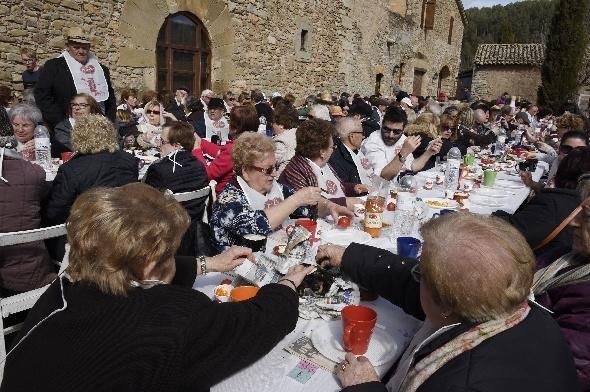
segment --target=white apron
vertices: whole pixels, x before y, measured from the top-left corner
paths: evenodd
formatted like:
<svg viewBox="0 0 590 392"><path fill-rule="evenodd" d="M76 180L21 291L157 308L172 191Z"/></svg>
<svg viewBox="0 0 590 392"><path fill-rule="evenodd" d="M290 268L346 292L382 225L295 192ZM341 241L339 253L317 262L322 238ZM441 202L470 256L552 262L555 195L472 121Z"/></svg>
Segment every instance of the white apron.
<svg viewBox="0 0 590 392"><path fill-rule="evenodd" d="M318 185L322 190L321 195L327 198L338 198L345 197L343 186L332 170L328 164L322 168L310 160L306 158L309 164L317 179Z"/></svg>
<svg viewBox="0 0 590 392"><path fill-rule="evenodd" d="M217 121L212 121L209 117L207 112L204 116L206 128L206 138L211 141L211 136L217 135L221 141L227 142L229 133L229 125L227 121L224 117Z"/></svg>
<svg viewBox="0 0 590 392"><path fill-rule="evenodd" d="M109 97L108 85L102 68L95 55L91 51L89 54L87 64L81 64L76 60L65 50L61 55L66 61L68 67L73 79L77 93L87 93L93 97L98 102L105 102Z"/></svg>
<svg viewBox="0 0 590 392"><path fill-rule="evenodd" d="M362 184L371 185L374 177L374 172L369 160L360 150L356 154L354 151L344 144L343 144L350 154L357 169Z"/></svg>
<svg viewBox="0 0 590 392"><path fill-rule="evenodd" d="M241 188L250 206L255 210L263 210L278 204L284 200L284 198L281 185L277 181L273 181L273 185L271 191L264 195L249 186L245 180L241 176L237 176L237 181Z"/></svg>

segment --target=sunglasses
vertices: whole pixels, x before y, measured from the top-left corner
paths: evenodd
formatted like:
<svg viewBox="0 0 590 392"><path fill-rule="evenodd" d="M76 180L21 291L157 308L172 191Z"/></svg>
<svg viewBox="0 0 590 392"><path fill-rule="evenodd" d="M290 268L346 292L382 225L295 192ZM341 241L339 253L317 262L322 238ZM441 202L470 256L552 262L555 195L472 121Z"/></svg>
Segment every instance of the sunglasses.
<svg viewBox="0 0 590 392"><path fill-rule="evenodd" d="M153 114L160 115L161 112L157 110L146 110L145 113L149 115L149 114Z"/></svg>
<svg viewBox="0 0 590 392"><path fill-rule="evenodd" d="M251 165L249 167L259 172L268 176L272 175L276 170L277 172L279 168L279 164L278 163L268 168L263 168Z"/></svg>
<svg viewBox="0 0 590 392"><path fill-rule="evenodd" d="M566 155L573 151L574 149L581 148L585 148L587 147L578 146L580 147L575 147L567 145L563 145L563 144L559 146L559 153L565 154Z"/></svg>
<svg viewBox="0 0 590 392"><path fill-rule="evenodd" d="M391 128L388 127L383 125L382 128L382 133L386 134L391 133L392 133L395 135L400 135L403 133L403 129L399 129Z"/></svg>

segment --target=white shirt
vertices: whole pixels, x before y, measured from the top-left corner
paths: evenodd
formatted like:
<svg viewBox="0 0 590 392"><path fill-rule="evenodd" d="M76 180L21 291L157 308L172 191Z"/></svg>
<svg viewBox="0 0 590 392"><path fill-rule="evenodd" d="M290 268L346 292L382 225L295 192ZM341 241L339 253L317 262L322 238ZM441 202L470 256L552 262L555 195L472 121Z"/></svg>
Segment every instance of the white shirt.
<svg viewBox="0 0 590 392"><path fill-rule="evenodd" d="M356 153L349 147L343 143L341 144L347 149L350 154L353 161L357 169L358 174L362 184L368 185L372 185L372 180L375 175L371 166L368 160L360 150Z"/></svg>
<svg viewBox="0 0 590 392"><path fill-rule="evenodd" d="M383 141L380 131L371 132L370 137L366 138L361 146L361 151L368 160L375 174L380 175L384 167L396 158L402 147L407 136L402 135L398 141L392 146L387 146ZM406 160L400 171L408 170L412 170L412 166L414 158L412 153L406 157Z"/></svg>

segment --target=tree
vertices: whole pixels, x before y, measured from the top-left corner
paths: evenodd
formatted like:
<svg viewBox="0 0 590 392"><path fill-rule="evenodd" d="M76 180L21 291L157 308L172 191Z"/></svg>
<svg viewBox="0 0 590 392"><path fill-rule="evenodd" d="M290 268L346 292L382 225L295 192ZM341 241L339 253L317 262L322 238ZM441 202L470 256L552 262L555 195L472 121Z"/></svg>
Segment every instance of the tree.
<svg viewBox="0 0 590 392"><path fill-rule="evenodd" d="M556 5L546 43L545 59L542 68L542 84L539 88L538 95L539 104L551 107L555 112L559 112L565 104L577 92L578 80L586 48L587 38L587 32L585 24L587 13L587 0L559 0Z"/></svg>

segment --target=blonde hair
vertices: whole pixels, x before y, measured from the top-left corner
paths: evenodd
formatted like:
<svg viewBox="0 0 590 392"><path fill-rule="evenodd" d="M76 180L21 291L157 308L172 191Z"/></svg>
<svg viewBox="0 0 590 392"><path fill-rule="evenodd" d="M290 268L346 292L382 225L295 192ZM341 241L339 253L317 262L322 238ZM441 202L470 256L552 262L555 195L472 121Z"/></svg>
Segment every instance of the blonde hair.
<svg viewBox="0 0 590 392"><path fill-rule="evenodd" d="M66 225L68 241L70 247L68 272L73 281L92 283L106 294L125 295L131 287L131 281L139 281L145 278L143 272L146 264L156 262L153 272L165 278L174 274L174 257L183 235L190 223L190 219L185 209L172 198L166 196L150 186L142 183L132 183L119 188L93 188L78 197L73 205Z"/></svg>
<svg viewBox="0 0 590 392"><path fill-rule="evenodd" d="M117 135L114 127L110 121L102 115L96 114L90 114L77 120L73 129L71 138L72 144L75 150L83 154L92 154L105 151L110 152L114 152L118 150Z"/></svg>
<svg viewBox="0 0 590 392"><path fill-rule="evenodd" d="M457 118L457 123L466 127L470 129L474 127L475 123L474 112L470 107L465 107L459 111Z"/></svg>
<svg viewBox="0 0 590 392"><path fill-rule="evenodd" d="M486 321L507 315L526 300L530 290L535 266L534 254L522 234L510 224L496 217L475 215L464 213L454 213L430 221L421 228L424 244L421 260L422 284L426 284L435 302L444 309L460 319L475 322Z"/></svg>
<svg viewBox="0 0 590 392"><path fill-rule="evenodd" d="M416 119L415 124L433 124L437 127L440 123L440 121L439 116L432 113L423 113L419 115Z"/></svg>
<svg viewBox="0 0 590 392"><path fill-rule="evenodd" d="M234 171L240 176L242 172L242 167L254 164L254 162L264 159L267 155L275 153L275 144L272 139L264 135L252 132L245 132L238 137L232 149L232 158L234 165Z"/></svg>
<svg viewBox="0 0 590 392"><path fill-rule="evenodd" d="M408 125L404 130L404 133L409 136L414 134L423 133L433 138L437 138L438 136L437 128L436 124L423 122L421 123L416 122Z"/></svg>

